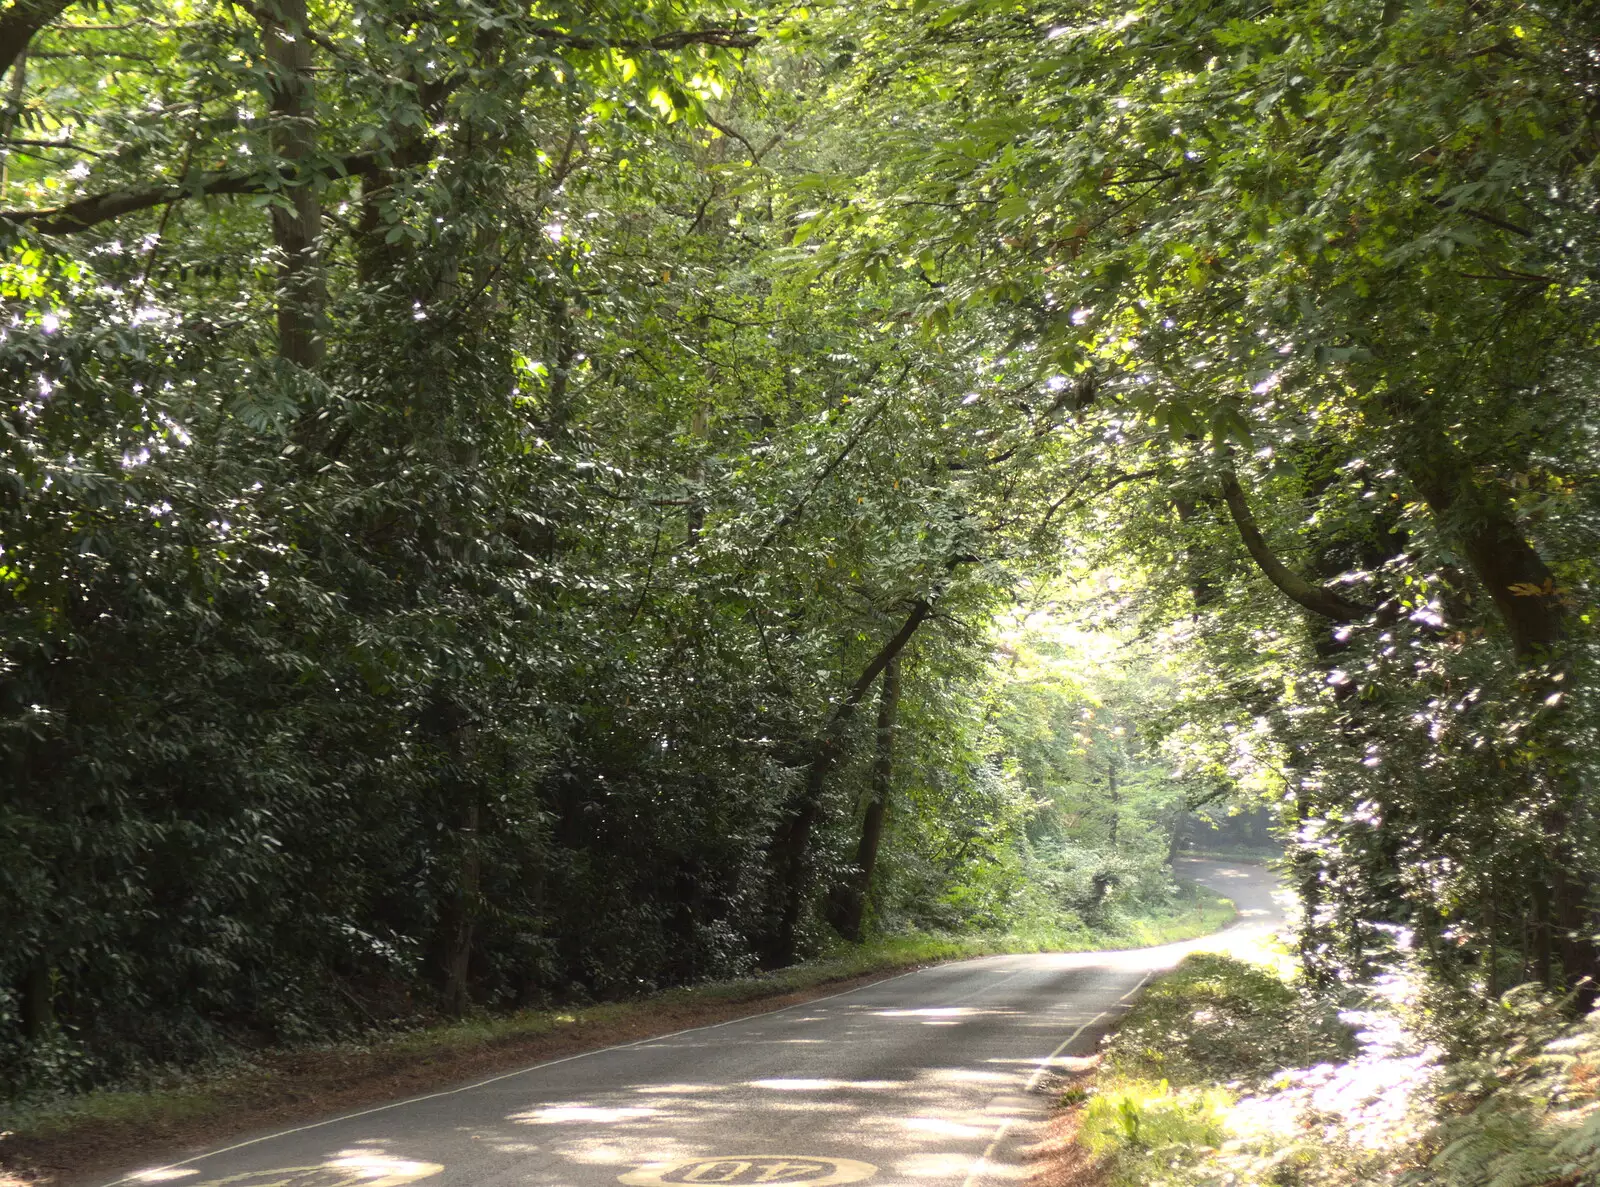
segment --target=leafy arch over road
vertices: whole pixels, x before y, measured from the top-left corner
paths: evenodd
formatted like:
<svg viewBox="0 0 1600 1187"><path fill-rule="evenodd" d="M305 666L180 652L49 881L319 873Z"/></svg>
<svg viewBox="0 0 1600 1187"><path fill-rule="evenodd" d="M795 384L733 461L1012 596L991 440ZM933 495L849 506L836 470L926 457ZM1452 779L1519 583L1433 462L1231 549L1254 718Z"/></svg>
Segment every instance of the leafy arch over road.
<svg viewBox="0 0 1600 1187"><path fill-rule="evenodd" d="M1329 912L1329 934L1308 944L1362 954L1372 921L1413 924L1495 986L1504 947L1523 950L1546 978L1597 972L1584 767L1576 749L1591 727L1578 673L1587 670L1588 566L1580 539L1592 415L1595 72L1582 43L1591 7L1518 4L1089 5L1058 12L978 2L889 9L868 30L847 91L877 135L869 169L827 181L799 236L820 270L901 268L925 281L918 312L935 328L978 310L1006 326L1013 342L1068 372L1097 368L1107 437L1158 425L1167 480L1151 496L1181 521L1150 549L1147 518L1123 539L1156 558L1225 509L1249 558L1285 597L1323 618L1365 625L1316 642L1314 625L1270 646L1316 681L1325 671L1340 709L1318 710L1312 684L1269 711L1263 698L1245 711L1280 716L1286 787L1300 819L1304 889ZM1243 638L1264 628L1217 606L1218 577L1189 544L1180 569L1209 620ZM1250 510L1246 484L1282 501L1275 545ZM1361 768L1332 756L1326 730L1343 731ZM1302 553L1310 580L1279 558L1282 548ZM1224 645L1222 662L1240 676L1241 653ZM1427 734L1410 738L1394 717L1408 715ZM1254 453L1245 470L1230 461L1236 446Z"/></svg>
<svg viewBox="0 0 1600 1187"><path fill-rule="evenodd" d="M1405 927L1440 978L1487 994L1526 976L1566 985L1595 970L1592 633L1595 195L1591 6L1501 2L1025 5L975 0L774 12L720 6L129 2L102 9L19 2L0 15L5 76L0 611L4 616L0 889L14 933L0 951L0 1041L8 1074L23 1090L108 1080L142 1062L518 1002L621 993L792 960L843 931L1104 922L1171 894L1162 865L1196 806L1254 806L1279 818L1309 904L1303 956L1323 976L1358 973ZM855 712L878 689L877 732Z"/></svg>

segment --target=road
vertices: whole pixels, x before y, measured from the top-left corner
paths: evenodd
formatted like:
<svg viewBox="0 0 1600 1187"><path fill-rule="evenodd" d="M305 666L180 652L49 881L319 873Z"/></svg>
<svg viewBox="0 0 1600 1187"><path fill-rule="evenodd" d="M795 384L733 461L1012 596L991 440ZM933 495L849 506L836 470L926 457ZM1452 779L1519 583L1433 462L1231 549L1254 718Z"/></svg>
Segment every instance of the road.
<svg viewBox="0 0 1600 1187"><path fill-rule="evenodd" d="M819 1187L862 1181L870 1187L978 1187L1024 1177L1021 1152L1050 1111L1049 1075L1079 1066L1143 981L1206 941L1126 952L1003 956L935 966L769 1013L546 1063L473 1084L245 1141L180 1163L132 1172L114 1184L171 1183L186 1187L468 1187L658 1187L669 1183ZM1270 929L1281 920L1273 879L1257 866L1187 861L1182 872L1231 897L1242 911L1235 931Z"/></svg>

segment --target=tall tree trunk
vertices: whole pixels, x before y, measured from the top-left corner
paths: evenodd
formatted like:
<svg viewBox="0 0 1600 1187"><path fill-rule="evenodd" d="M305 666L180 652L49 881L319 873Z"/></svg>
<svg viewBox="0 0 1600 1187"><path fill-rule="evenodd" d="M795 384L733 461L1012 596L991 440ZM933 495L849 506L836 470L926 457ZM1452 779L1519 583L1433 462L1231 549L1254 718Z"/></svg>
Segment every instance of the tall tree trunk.
<svg viewBox="0 0 1600 1187"><path fill-rule="evenodd" d="M568 295L553 283L545 310L550 341L551 363L549 378L549 399L546 428L549 435L556 436L563 432L570 421L572 412L570 390L572 370L577 361L578 351L577 332Z"/></svg>
<svg viewBox="0 0 1600 1187"><path fill-rule="evenodd" d="M820 737L813 743L803 786L791 803L769 849L771 884L779 913L767 946L766 961L771 968L792 964L796 956L799 925L809 889L810 838L822 811L825 785L844 748L846 727L859 704L880 674L900 653L932 611L931 602L919 599L897 633L882 647L831 715Z"/></svg>
<svg viewBox="0 0 1600 1187"><path fill-rule="evenodd" d="M1560 961L1564 980L1570 986L1577 986L1576 1004L1585 1014L1600 998L1600 945L1597 940L1594 874L1579 867L1575 843L1572 802L1577 796L1563 788L1544 821L1546 850L1550 857L1548 925Z"/></svg>
<svg viewBox="0 0 1600 1187"><path fill-rule="evenodd" d="M311 69L312 61L306 0L267 0L258 12L265 52L271 65L268 86L268 104L272 119L272 147L289 172L300 168L301 174L283 193L289 204L271 207L272 230L278 255L278 298L277 319L280 357L309 370L319 366L325 349L320 325L326 301L326 285L319 248L321 212L318 188L301 167L314 155L316 134Z"/></svg>
<svg viewBox="0 0 1600 1187"><path fill-rule="evenodd" d="M20 116L26 86L27 64L27 53L25 47L14 62L4 110L0 114L0 140L8 142ZM5 199L9 191L10 172L9 168L11 155L9 147L0 148L4 160L0 164L0 199Z"/></svg>
<svg viewBox="0 0 1600 1187"><path fill-rule="evenodd" d="M1222 595L1218 585L1205 571L1199 553L1190 538L1199 512L1193 501L1179 497L1172 503L1180 524L1180 535L1184 538L1183 553L1188 583L1196 610L1202 609L1216 603Z"/></svg>
<svg viewBox="0 0 1600 1187"><path fill-rule="evenodd" d="M25 972L22 980L20 998L22 1028L25 1036L31 1040L40 1040L55 1031L54 997L54 973L47 959L41 955Z"/></svg>
<svg viewBox="0 0 1600 1187"><path fill-rule="evenodd" d="M1532 904L1533 962L1539 981L1548 988L1554 983L1554 949L1550 890L1542 878L1535 876L1532 885Z"/></svg>
<svg viewBox="0 0 1600 1187"><path fill-rule="evenodd" d="M441 989L445 1010L458 1017L470 1007L470 967L481 900L481 835L483 824L483 797L475 769L478 757L477 728L467 708L457 698L442 690L436 692L422 725L435 741L445 762L439 789L441 800L438 864L442 874L437 891L442 902L430 953L433 977Z"/></svg>
<svg viewBox="0 0 1600 1187"><path fill-rule="evenodd" d="M397 178L393 169L376 168L361 179L355 247L357 281L364 288L380 285L399 269L403 254L398 246L387 241L386 236L389 226L385 220L383 207L386 197L392 194Z"/></svg>
<svg viewBox="0 0 1600 1187"><path fill-rule="evenodd" d="M696 459L689 476L690 492L686 518L686 544L691 547L695 545L704 526L705 516L704 486L705 474L703 455L699 455ZM690 433L699 448L710 438L708 408L702 404L694 409L691 418Z"/></svg>
<svg viewBox="0 0 1600 1187"><path fill-rule="evenodd" d="M1437 402L1428 394L1397 386L1383 391L1377 403L1397 431L1400 469L1421 495L1443 530L1458 541L1471 569L1490 595L1519 659L1526 663L1554 657L1566 638L1565 609L1551 571L1520 530L1512 505L1496 487L1479 479L1472 462L1450 438Z"/></svg>
<svg viewBox="0 0 1600 1187"><path fill-rule="evenodd" d="M1118 753L1114 747L1108 757L1107 768L1108 793L1111 806L1111 817L1109 833L1109 843L1114 853L1119 843L1119 833L1121 801L1118 780Z"/></svg>
<svg viewBox="0 0 1600 1187"><path fill-rule="evenodd" d="M14 0L10 7L0 13L0 74L19 64L35 34L61 16L73 0Z"/></svg>
<svg viewBox="0 0 1600 1187"><path fill-rule="evenodd" d="M894 755L900 687L900 659L898 655L885 666L880 695L871 786L856 850L854 868L832 897L829 904L830 922L848 941L861 941L864 912L871 887L894 777Z"/></svg>
<svg viewBox="0 0 1600 1187"><path fill-rule="evenodd" d="M464 795L457 827L457 842L460 848L456 886L445 916L442 961L444 1004L450 1014L460 1018L470 1007L470 966L481 887L481 860L480 845L481 807L475 788L463 787Z"/></svg>
<svg viewBox="0 0 1600 1187"><path fill-rule="evenodd" d="M1490 595L1519 661L1527 668L1547 672L1535 691L1542 696L1558 685L1568 665L1566 608L1552 571L1521 530L1511 503L1497 488L1479 479L1469 458L1449 438L1427 398L1399 390L1388 395L1384 405L1406 428L1402 468L1445 530L1458 541L1472 571ZM1528 768L1529 792L1549 805L1540 821L1550 868L1548 887L1538 881L1535 888L1535 957L1540 976L1547 984L1554 980L1554 959L1559 956L1564 980L1570 984L1588 978L1577 999L1585 1009L1600 995L1600 946L1596 940L1597 923L1595 874L1582 866L1573 827L1579 790L1554 770L1563 764L1556 755Z"/></svg>
<svg viewBox="0 0 1600 1187"><path fill-rule="evenodd" d="M1559 658L1558 653L1566 637L1565 609L1550 569L1521 532L1512 507L1499 492L1479 481L1466 457L1440 432L1419 424L1408 434L1414 446L1402 461L1407 476L1449 533L1458 540L1472 571L1490 594L1518 657L1525 662Z"/></svg>
<svg viewBox="0 0 1600 1187"><path fill-rule="evenodd" d="M1300 922L1296 937L1300 964L1314 984L1326 987L1335 980L1330 930L1321 919L1324 874L1315 848L1302 844L1291 848L1291 877L1299 900ZM1300 835L1309 821L1315 818L1317 811L1305 769L1306 757L1297 747L1290 759L1295 785L1296 834Z"/></svg>

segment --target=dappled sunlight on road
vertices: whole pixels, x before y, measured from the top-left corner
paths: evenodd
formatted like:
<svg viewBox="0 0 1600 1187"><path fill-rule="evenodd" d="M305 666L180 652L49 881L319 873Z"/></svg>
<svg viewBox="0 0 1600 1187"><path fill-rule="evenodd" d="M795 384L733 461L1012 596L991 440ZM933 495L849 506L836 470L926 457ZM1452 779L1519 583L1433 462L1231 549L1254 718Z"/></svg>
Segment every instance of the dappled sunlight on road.
<svg viewBox="0 0 1600 1187"><path fill-rule="evenodd" d="M891 1165L891 1170L913 1179L964 1179L969 1173L977 1160L976 1156L952 1153L919 1153L898 1160Z"/></svg>
<svg viewBox="0 0 1600 1187"><path fill-rule="evenodd" d="M874 1119L881 1123L895 1127L918 1137L955 1138L972 1138L990 1132L992 1125L977 1126L934 1117L910 1117Z"/></svg>
<svg viewBox="0 0 1600 1187"><path fill-rule="evenodd" d="M1260 874L1224 866L1215 872L1240 907L1240 922L1220 936L1157 948L1119 952L1002 956L933 967L770 1013L573 1057L306 1130L288 1158L270 1144L237 1156L228 1174L169 1168L145 1172L126 1181L216 1187L394 1187L426 1179L430 1187L616 1187L723 1184L727 1187L933 1187L980 1187L1027 1178L1026 1150L1040 1139L1053 1099L1055 1078L1090 1066L1098 1037L1152 972L1169 967L1192 951L1263 942L1281 916Z"/></svg>
<svg viewBox="0 0 1600 1187"><path fill-rule="evenodd" d="M417 1159L399 1157L384 1153L375 1139L333 1153L323 1161L311 1165L267 1168L195 1183L200 1172L193 1168L159 1168L138 1172L128 1177L128 1181L138 1183L178 1182L190 1187L398 1187L434 1177L445 1169L441 1164Z"/></svg>
<svg viewBox="0 0 1600 1187"><path fill-rule="evenodd" d="M990 1148L1004 1129L1021 1143L1035 1130L1048 1112L1049 1096L1029 1090L1042 1071L1084 1062L1082 1056L1049 1056L1048 1048L1095 1017L1051 1002L1033 1011L981 1006L876 1007L869 1003L841 1002L820 1013L763 1022L743 1038L757 1045L771 1041L777 1029L825 1023L832 1038L780 1058L796 1064L792 1074L734 1081L685 1079L622 1084L605 1093L548 1101L507 1114L510 1123L539 1126L548 1139L538 1166L519 1170L516 1181L541 1187L566 1187L575 1168L655 1166L698 1157L707 1161L688 1170L665 1171L664 1182L715 1183L750 1158L728 1154L730 1133L747 1135L733 1145L778 1157L845 1158L875 1167L872 1184L965 1182L987 1149L982 1178L1004 1179L1021 1174L1014 1158ZM967 1060L919 1067L927 1041L919 1026L930 1019L980 1025ZM805 1073L847 1059L854 1044L871 1041L881 1060L904 1065L904 1074L855 1079ZM983 1059L980 1052L1019 1044L1041 1055ZM698 1045L694 1035L645 1046L683 1054ZM1027 1037L1041 1026L1052 1034L1044 1041Z"/></svg>
<svg viewBox="0 0 1600 1187"><path fill-rule="evenodd" d="M653 1108L626 1107L602 1108L579 1104L553 1106L513 1115L508 1119L527 1124L558 1124L581 1122L609 1124L641 1117L655 1116L659 1111Z"/></svg>
<svg viewBox="0 0 1600 1187"><path fill-rule="evenodd" d="M590 1145L568 1152L567 1156L576 1162L592 1165L631 1165L633 1160L626 1149L620 1146L610 1145Z"/></svg>
<svg viewBox="0 0 1600 1187"><path fill-rule="evenodd" d="M844 1088L867 1090L895 1089L903 1086L903 1081L852 1081L817 1079L766 1079L749 1081L749 1086L779 1091L797 1092L816 1091Z"/></svg>
<svg viewBox="0 0 1600 1187"><path fill-rule="evenodd" d="M373 1187L385 1187L414 1182L439 1173L443 1168L438 1164L424 1161L392 1157L375 1150L356 1149L343 1151L323 1164L325 1168L347 1176L347 1181Z"/></svg>
<svg viewBox="0 0 1600 1187"><path fill-rule="evenodd" d="M998 1072L990 1072L964 1067L963 1068L933 1069L922 1073L922 1078L932 1078L942 1082L949 1082L967 1084L990 1083L1007 1083L1013 1081L1013 1076ZM1022 1059L1009 1062L1030 1067L1036 1066L1040 1061Z"/></svg>
<svg viewBox="0 0 1600 1187"><path fill-rule="evenodd" d="M857 1012L873 1018L906 1019L922 1024L959 1023L978 1018L1017 1018L1022 1012L1008 1008L981 1008L960 1006L913 1009L867 1009L858 1007Z"/></svg>

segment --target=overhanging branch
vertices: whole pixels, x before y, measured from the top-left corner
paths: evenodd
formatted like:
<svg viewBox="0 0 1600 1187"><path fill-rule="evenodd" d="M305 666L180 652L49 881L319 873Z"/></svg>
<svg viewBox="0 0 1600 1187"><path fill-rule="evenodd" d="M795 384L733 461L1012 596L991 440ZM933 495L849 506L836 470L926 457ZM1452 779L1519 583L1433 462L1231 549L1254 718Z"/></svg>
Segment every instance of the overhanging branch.
<svg viewBox="0 0 1600 1187"><path fill-rule="evenodd" d="M34 35L41 29L55 21L70 5L73 0L17 0L0 14L0 77L10 70L26 50Z"/></svg>
<svg viewBox="0 0 1600 1187"><path fill-rule="evenodd" d="M1350 600L1330 588L1312 584L1283 564L1271 550L1259 528L1236 476L1231 470L1222 477L1221 487L1225 502L1249 554L1269 580L1286 596L1307 610L1337 622L1347 622L1366 617L1374 608Z"/></svg>
<svg viewBox="0 0 1600 1187"><path fill-rule="evenodd" d="M551 27L536 27L528 31L533 36L555 42L565 47L579 50L611 49L670 51L696 45L705 45L719 48L748 49L759 45L763 38L747 30L728 28L714 28L676 31L645 39L611 39L581 36Z"/></svg>
<svg viewBox="0 0 1600 1187"><path fill-rule="evenodd" d="M365 176L387 169L419 163L423 153L376 154L371 152L350 155L303 171L285 171L280 175L235 171L204 173L184 185L167 185L109 191L80 198L61 206L39 210L0 210L0 221L48 234L74 234L125 215L197 197L261 194L284 188L278 177L289 186L309 181L312 177Z"/></svg>
<svg viewBox="0 0 1600 1187"><path fill-rule="evenodd" d="M48 234L74 234L125 215L197 197L259 194L284 185L291 187L319 177L360 176L419 163L422 154L399 152L384 156L368 152L338 158L309 170L304 178L293 171L282 171L281 180L260 172L222 171L208 173L183 184L120 189L87 196L61 206L38 210L0 210L0 221ZM743 50L759 45L763 38L749 30L723 27L669 32L650 38L606 39L577 35L552 27L535 27L530 34L574 50L607 49L670 51L697 45ZM37 30L60 15L72 0L20 0L0 15L0 73L14 61ZM461 81L456 78L433 86L435 102Z"/></svg>

